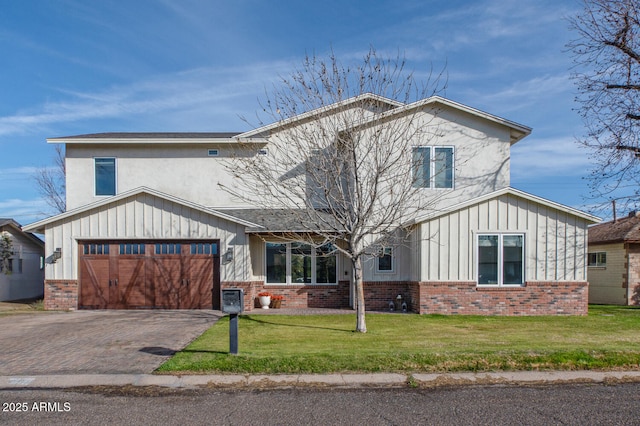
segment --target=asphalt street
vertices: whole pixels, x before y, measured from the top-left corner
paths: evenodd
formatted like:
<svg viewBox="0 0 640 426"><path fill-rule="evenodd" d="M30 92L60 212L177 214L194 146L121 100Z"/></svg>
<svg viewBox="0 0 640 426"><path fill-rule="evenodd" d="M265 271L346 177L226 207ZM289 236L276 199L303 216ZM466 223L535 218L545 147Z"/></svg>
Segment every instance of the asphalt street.
<svg viewBox="0 0 640 426"><path fill-rule="evenodd" d="M55 425L70 424L97 425L111 424L150 425L164 424L223 425L395 425L639 425L640 383L611 385L595 384L528 386L484 386L442 387L430 389L335 389L303 388L260 390L175 389L152 387L96 387L68 390L0 390L0 424L22 425L45 424Z"/></svg>

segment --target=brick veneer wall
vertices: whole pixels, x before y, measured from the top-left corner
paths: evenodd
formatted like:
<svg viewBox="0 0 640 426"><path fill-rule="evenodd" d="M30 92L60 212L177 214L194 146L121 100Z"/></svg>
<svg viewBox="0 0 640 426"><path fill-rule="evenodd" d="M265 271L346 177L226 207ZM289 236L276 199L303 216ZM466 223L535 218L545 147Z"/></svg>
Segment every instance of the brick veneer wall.
<svg viewBox="0 0 640 426"><path fill-rule="evenodd" d="M398 294L402 295L410 311L425 314L523 315L587 315L588 282L527 282L526 286L511 288L477 287L476 282L366 282L364 286L366 308L372 310L388 310L390 301L395 301ZM257 294L262 291L267 291L284 296L282 308L347 308L349 304L349 281L340 281L338 285L265 286L261 280L248 282L221 282L221 288L242 287L245 292L245 311L251 311L257 307ZM78 308L78 282L74 280L45 280L44 306L46 310L72 310Z"/></svg>
<svg viewBox="0 0 640 426"><path fill-rule="evenodd" d="M510 288L500 287L477 287L476 282L417 282L411 283L413 300L419 300L419 306L414 306L414 310L422 314L436 313L441 314L505 315L586 315L588 308L588 282L552 282L530 281L523 287Z"/></svg>
<svg viewBox="0 0 640 426"><path fill-rule="evenodd" d="M630 243L625 245L628 257L627 258L624 265L624 273L623 273L625 288L629 287L628 292L628 299L627 303L630 305L640 305L640 244Z"/></svg>
<svg viewBox="0 0 640 426"><path fill-rule="evenodd" d="M250 282L223 282L221 286L225 288L235 287L245 289L245 311L250 311L259 307L258 292L267 291L274 295L280 295L284 297L281 306L283 308L349 308L349 281L341 281L336 285L266 285L258 280ZM389 302L395 301L398 295L402 295L403 301L407 302L410 311L413 297L410 284L404 281L387 281L385 282L366 282L364 285L366 310L389 310Z"/></svg>
<svg viewBox="0 0 640 426"><path fill-rule="evenodd" d="M349 281L341 281L336 285L266 285L260 281L252 281L250 282L225 282L221 283L221 288L228 288L232 287L243 288L245 293L245 311L250 311L260 307L258 301L258 292L267 291L274 295L281 295L284 297L281 304L281 308L345 308L349 306Z"/></svg>
<svg viewBox="0 0 640 426"><path fill-rule="evenodd" d="M402 281L383 281L379 282L364 282L365 306L367 310L382 310L387 311L390 307L390 302L396 302L398 294L402 296L402 301L407 303L408 310L412 312L413 304L414 296L410 290L410 283ZM393 308L401 309L401 305Z"/></svg>
<svg viewBox="0 0 640 426"><path fill-rule="evenodd" d="M78 306L78 280L45 280L44 291L44 310L75 310Z"/></svg>

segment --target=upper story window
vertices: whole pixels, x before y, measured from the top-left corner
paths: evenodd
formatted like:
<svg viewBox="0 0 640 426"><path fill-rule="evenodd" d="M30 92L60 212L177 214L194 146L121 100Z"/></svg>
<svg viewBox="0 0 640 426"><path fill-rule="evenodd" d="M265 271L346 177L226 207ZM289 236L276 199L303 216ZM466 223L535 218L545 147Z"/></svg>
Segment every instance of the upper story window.
<svg viewBox="0 0 640 426"><path fill-rule="evenodd" d="M115 158L95 158L95 196L107 196L116 194L116 164Z"/></svg>
<svg viewBox="0 0 640 426"><path fill-rule="evenodd" d="M413 186L425 188L439 188L452 189L454 186L454 151L453 147L428 147L414 147L412 155Z"/></svg>
<svg viewBox="0 0 640 426"><path fill-rule="evenodd" d="M588 266L591 267L606 267L606 252L595 252L591 253L588 253Z"/></svg>
<svg viewBox="0 0 640 426"><path fill-rule="evenodd" d="M524 235L520 234L484 234L478 235L477 244L477 258L478 284L499 286L506 285L524 285Z"/></svg>

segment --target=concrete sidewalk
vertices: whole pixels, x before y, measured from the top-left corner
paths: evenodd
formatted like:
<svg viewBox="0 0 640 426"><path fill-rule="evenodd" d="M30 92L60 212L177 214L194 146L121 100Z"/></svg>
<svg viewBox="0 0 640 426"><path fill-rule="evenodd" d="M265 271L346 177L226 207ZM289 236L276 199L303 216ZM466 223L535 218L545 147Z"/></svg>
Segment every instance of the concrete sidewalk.
<svg viewBox="0 0 640 426"><path fill-rule="evenodd" d="M152 386L191 389L202 387L219 388L252 388L261 389L291 387L309 387L313 386L342 388L373 387L401 387L412 386L424 388L443 386L484 385L534 385L572 383L605 383L640 382L640 371L605 372L585 371L551 371L547 372L513 372L416 374L410 375L390 373L374 374L278 375L181 375L121 374L38 375L22 376L0 376L0 389L64 388L98 386Z"/></svg>

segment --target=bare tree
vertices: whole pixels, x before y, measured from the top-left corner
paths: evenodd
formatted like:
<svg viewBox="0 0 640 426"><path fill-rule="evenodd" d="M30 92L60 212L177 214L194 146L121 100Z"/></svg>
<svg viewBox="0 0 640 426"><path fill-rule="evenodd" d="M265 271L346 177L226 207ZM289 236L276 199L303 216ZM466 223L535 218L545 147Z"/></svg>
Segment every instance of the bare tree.
<svg viewBox="0 0 640 426"><path fill-rule="evenodd" d="M34 176L37 188L47 204L52 208L55 213L62 213L66 211L66 201L65 182L66 176L65 157L62 145L55 145L55 154L53 167L44 167L37 170Z"/></svg>
<svg viewBox="0 0 640 426"><path fill-rule="evenodd" d="M419 211L424 212L434 198L424 198L413 171L425 159L416 157L413 145L426 144L438 132L434 123L435 108L408 108L407 104L420 100L443 89L442 73L435 76L430 72L427 82L419 84L412 73L405 70L405 58L386 59L379 57L372 48L358 65L343 65L333 53L326 59L308 55L301 68L282 80L268 95L261 109L274 124L257 129L268 140L266 155L256 155L255 144L228 164L241 184L235 188L225 188L253 205L295 217L296 228L285 234L279 233L276 237L311 245L326 253L326 247L343 254L351 263L357 318L356 331L366 332L362 261L364 257L380 255L381 247L398 244L405 231L401 225Z"/></svg>
<svg viewBox="0 0 640 426"><path fill-rule="evenodd" d="M597 166L590 175L590 183L593 194L597 199L604 196L621 198L628 202L635 202L640 194L640 139L640 3L636 0L584 0L584 9L570 21L571 28L577 33L577 38L567 45L573 54L576 66L573 77L578 89L577 100L580 104L580 111L588 132L579 142L589 149Z"/></svg>

